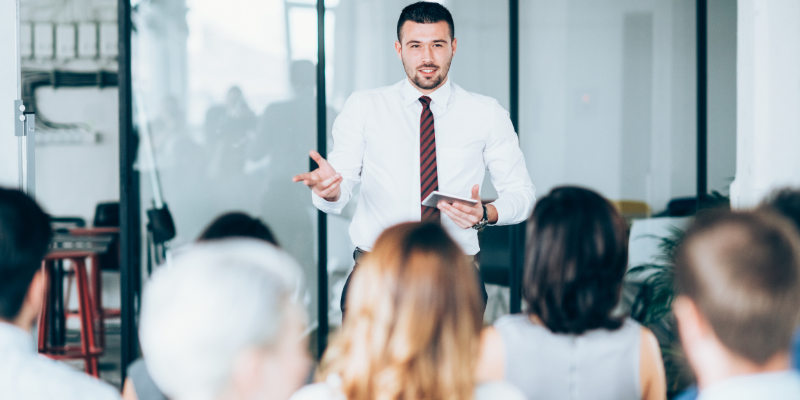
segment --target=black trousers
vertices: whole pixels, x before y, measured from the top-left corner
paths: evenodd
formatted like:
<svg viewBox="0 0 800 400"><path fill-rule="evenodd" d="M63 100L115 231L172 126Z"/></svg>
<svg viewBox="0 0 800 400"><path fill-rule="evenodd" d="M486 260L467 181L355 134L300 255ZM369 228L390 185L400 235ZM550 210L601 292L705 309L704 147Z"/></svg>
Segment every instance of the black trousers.
<svg viewBox="0 0 800 400"><path fill-rule="evenodd" d="M359 264L359 259L368 253L364 251L356 248L353 254L353 256L355 263L353 270L347 278L343 290L340 302L340 306L343 320L346 310L346 299L351 279ZM485 312L488 297L484 282L477 267L475 269L476 279L478 283L480 292L481 292L483 300L483 312Z"/></svg>

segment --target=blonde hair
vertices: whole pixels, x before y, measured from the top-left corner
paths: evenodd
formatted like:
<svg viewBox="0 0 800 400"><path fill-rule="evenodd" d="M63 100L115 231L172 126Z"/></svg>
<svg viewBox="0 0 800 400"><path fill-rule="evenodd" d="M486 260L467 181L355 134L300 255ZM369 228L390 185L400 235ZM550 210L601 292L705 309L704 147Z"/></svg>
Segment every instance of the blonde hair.
<svg viewBox="0 0 800 400"><path fill-rule="evenodd" d="M359 265L347 304L347 315L341 332L334 340L323 358L318 375L323 380L328 374L338 374L342 381L342 391L348 400L453 400L472 399L475 382L474 372L477 361L482 317L481 301L472 265L460 249L438 224L427 223L404 223L387 229L377 240L372 253L368 254Z"/></svg>

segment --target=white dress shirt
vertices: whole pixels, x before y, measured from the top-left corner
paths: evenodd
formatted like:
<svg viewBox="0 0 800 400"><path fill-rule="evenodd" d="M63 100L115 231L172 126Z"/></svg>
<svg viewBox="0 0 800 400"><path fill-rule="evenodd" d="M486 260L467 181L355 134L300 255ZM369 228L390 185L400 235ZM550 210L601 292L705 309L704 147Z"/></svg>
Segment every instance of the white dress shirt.
<svg viewBox="0 0 800 400"><path fill-rule="evenodd" d="M732 377L712 385L700 391L697 400L741 400L762 399L779 400L800 399L800 375L796 370L782 372L754 374Z"/></svg>
<svg viewBox="0 0 800 400"><path fill-rule="evenodd" d="M351 239L356 246L370 252L375 241L384 229L401 222L420 221L420 117L423 109L419 99L423 95L406 79L392 86L352 93L333 125L334 148L327 158L332 167L342 175L341 196L336 202L329 202L312 193L313 205L324 212L338 214L350 199L356 185L361 182L360 197L350 228ZM497 225L513 224L525 220L532 211L535 191L530 179L509 114L492 98L468 92L448 80L430 95L436 138L438 192L469 198L474 184L482 184L487 168L499 197L493 204L498 214ZM442 225L468 255L475 255L479 249L476 229L461 229L442 211Z"/></svg>
<svg viewBox="0 0 800 400"><path fill-rule="evenodd" d="M11 324L0 322L0 399L29 400L48 400L52 399L67 400L119 400L120 396L118 391L109 385L58 361L52 360L37 353L33 340L30 334Z"/></svg>

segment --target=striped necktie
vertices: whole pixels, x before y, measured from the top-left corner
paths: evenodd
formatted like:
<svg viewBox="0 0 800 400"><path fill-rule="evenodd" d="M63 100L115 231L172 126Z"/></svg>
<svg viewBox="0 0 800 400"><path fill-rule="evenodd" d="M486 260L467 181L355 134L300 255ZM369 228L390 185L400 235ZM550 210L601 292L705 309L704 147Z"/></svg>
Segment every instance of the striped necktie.
<svg viewBox="0 0 800 400"><path fill-rule="evenodd" d="M418 99L423 106L420 121L420 172L421 194L421 201L423 200L434 191L438 189L438 182L434 120L433 114L430 108L431 99L427 96L423 96ZM438 208L433 207L421 206L421 220L440 222L440 212Z"/></svg>

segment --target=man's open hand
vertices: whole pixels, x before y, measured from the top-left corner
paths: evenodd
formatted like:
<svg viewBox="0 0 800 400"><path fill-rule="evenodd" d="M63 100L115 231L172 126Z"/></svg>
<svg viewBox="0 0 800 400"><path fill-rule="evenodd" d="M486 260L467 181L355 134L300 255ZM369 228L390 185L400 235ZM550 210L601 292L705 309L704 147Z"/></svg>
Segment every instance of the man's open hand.
<svg viewBox="0 0 800 400"><path fill-rule="evenodd" d="M477 201L477 205L471 206L456 202L449 204L443 200L438 203L438 208L447 215L461 228L466 229L471 227L479 222L483 217L483 208L479 193L479 185L475 184L472 189L471 198Z"/></svg>
<svg viewBox="0 0 800 400"><path fill-rule="evenodd" d="M297 175L292 178L293 182L302 182L311 189L315 194L329 202L334 202L338 200L341 194L340 185L343 179L341 174L337 173L331 165L316 151L311 151L309 156L320 166L315 170L310 172Z"/></svg>

